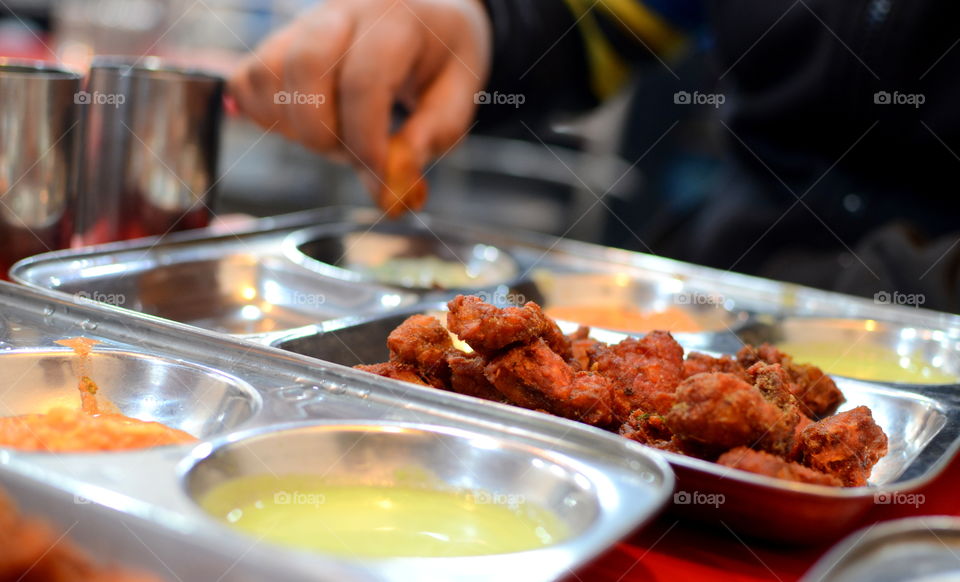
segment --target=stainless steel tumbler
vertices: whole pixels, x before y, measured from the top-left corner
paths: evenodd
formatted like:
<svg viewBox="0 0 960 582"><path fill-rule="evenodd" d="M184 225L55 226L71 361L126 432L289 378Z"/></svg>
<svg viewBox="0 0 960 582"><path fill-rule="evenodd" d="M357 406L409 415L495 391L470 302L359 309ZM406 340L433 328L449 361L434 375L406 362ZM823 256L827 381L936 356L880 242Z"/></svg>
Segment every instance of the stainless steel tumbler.
<svg viewBox="0 0 960 582"><path fill-rule="evenodd" d="M19 259L42 252L68 247L73 229L73 210L76 193L75 172L77 141L79 133L76 99L81 87L81 75L43 62L14 61L0 58L0 275L5 278L10 265Z"/></svg>
<svg viewBox="0 0 960 582"><path fill-rule="evenodd" d="M216 75L164 66L162 62L150 57L136 60L115 57L94 59L81 100L83 127L80 170L78 220L74 243L84 245L162 234L173 231L206 226L209 222L216 181L224 80Z"/></svg>

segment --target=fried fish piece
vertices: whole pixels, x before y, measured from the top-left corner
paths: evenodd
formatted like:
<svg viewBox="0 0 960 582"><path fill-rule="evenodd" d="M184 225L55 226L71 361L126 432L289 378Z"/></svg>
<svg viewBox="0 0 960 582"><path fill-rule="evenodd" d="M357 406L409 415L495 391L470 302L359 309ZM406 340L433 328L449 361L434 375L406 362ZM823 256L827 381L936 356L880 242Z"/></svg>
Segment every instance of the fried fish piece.
<svg viewBox="0 0 960 582"><path fill-rule="evenodd" d="M716 462L721 465L754 473L797 482L833 486L843 486L841 480L836 477L804 466L797 463L788 461L769 453L755 450L742 446L730 450L719 457Z"/></svg>
<svg viewBox="0 0 960 582"><path fill-rule="evenodd" d="M866 486L873 467L888 451L888 438L873 418L870 409L865 406L859 406L811 424L800 433L798 448L798 461L807 467L836 476L847 486Z"/></svg>
<svg viewBox="0 0 960 582"><path fill-rule="evenodd" d="M687 378L678 387L675 394L677 402L664 417L668 428L681 440L719 453L739 446L747 446L776 451L784 447L782 443L792 441L794 426L783 420L784 414L776 405L768 401L757 388L732 374L724 373L702 373Z"/></svg>
<svg viewBox="0 0 960 582"><path fill-rule="evenodd" d="M773 346L765 343L758 347L745 346L738 352L737 359L744 367L748 368L758 362L770 364L781 364L789 375L792 383L791 390L799 402L803 413L812 418L821 418L833 414L845 400L844 396L832 379L815 366L808 364L797 364L792 357L782 352Z"/></svg>
<svg viewBox="0 0 960 582"><path fill-rule="evenodd" d="M486 377L511 403L534 410L543 410L559 416L598 426L608 426L613 422L612 405L612 387L609 380L597 374L575 370L540 337L530 342L510 349L491 359L485 370Z"/></svg>
<svg viewBox="0 0 960 582"><path fill-rule="evenodd" d="M416 368L420 376L430 384L438 388L449 388L451 373L446 357L456 350L448 332L436 317L418 314L409 317L389 334L387 341L391 360L407 364Z"/></svg>
<svg viewBox="0 0 960 582"><path fill-rule="evenodd" d="M450 390L454 392L497 402L503 402L507 400L485 376L486 360L477 354L454 353L447 356L447 363L451 371Z"/></svg>
<svg viewBox="0 0 960 582"><path fill-rule="evenodd" d="M746 381L752 382L752 378L746 373L746 369L735 359L728 355L723 355L719 357L715 357L698 352L690 352L686 357L683 364L683 377L686 378L700 373L713 372L720 372L729 373L737 376Z"/></svg>
<svg viewBox="0 0 960 582"><path fill-rule="evenodd" d="M431 386L431 384L421 377L415 366L397 361L388 362L366 365L357 365L353 368L384 377L424 386Z"/></svg>
<svg viewBox="0 0 960 582"><path fill-rule="evenodd" d="M545 315L539 305L533 302L527 302L524 306L502 308L486 303L479 297L467 295L459 295L448 303L447 326L459 339L467 343L472 349L485 356L490 356L509 346L528 343L537 338L543 338L551 350L567 361L572 357L569 341L554 321Z"/></svg>
<svg viewBox="0 0 960 582"><path fill-rule="evenodd" d="M611 380L615 389L626 403L625 407L619 406L615 412L618 419L622 422L636 409L665 415L675 403L674 393L683 376L683 349L667 331L654 331L639 339L628 338L617 344L598 349L591 369Z"/></svg>

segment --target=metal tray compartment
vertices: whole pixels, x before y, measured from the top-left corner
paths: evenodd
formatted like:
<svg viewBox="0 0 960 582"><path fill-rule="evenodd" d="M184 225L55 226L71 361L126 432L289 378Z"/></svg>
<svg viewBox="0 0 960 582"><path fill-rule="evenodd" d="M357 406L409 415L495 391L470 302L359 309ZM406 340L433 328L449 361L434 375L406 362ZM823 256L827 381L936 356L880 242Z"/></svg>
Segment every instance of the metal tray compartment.
<svg viewBox="0 0 960 582"><path fill-rule="evenodd" d="M839 488L793 483L734 470L709 462L669 452L662 452L676 472L678 483L673 509L683 515L726 525L744 534L791 543L817 543L844 535L871 506L880 492L904 493L917 489L935 477L955 455L960 444L960 393L955 386L902 386L835 378L847 399L841 410L866 405L889 437L889 452L873 469L870 487ZM345 365L368 364L386 361L389 355L386 345L386 336L410 314L433 308L376 317L349 319L301 329L274 341L274 345L282 349ZM688 350L732 353L742 345L729 334L676 334L678 341ZM592 336L609 343L619 341L628 335L596 329ZM575 328L561 322L561 328L568 332Z"/></svg>
<svg viewBox="0 0 960 582"><path fill-rule="evenodd" d="M383 486L397 485L443 491L480 492L491 500L514 499L518 505L533 503L557 516L567 531L576 532L579 538L598 536L611 525L609 515L634 502L613 489L595 490L596 479L589 478L590 469L562 456L550 454L461 430L420 424L370 423L362 424L293 425L279 430L258 430L215 445L212 450L203 449L184 463L185 486L192 499L201 500L216 486L242 477L271 478L287 475L312 475L325 484L352 486L362 485ZM545 551L527 551L528 557L520 564L508 554L471 557L466 560L498 562L514 576L524 579L539 578L538 571L552 568L550 562L561 558L568 540L560 538L545 547ZM442 564L435 564L433 578L460 578L463 571L475 567L464 563L451 563L447 572ZM600 498L608 508L606 517L600 506ZM491 573L491 566L478 566Z"/></svg>
<svg viewBox="0 0 960 582"><path fill-rule="evenodd" d="M945 516L930 516L900 519L873 525L851 534L823 556L803 578L801 582L945 582L960 578L960 518Z"/></svg>
<svg viewBox="0 0 960 582"><path fill-rule="evenodd" d="M244 381L202 366L131 351L97 347L88 357L86 372L99 386L98 396L107 400L122 414L148 421L155 421L202 438L220 434L246 421L260 409L262 400L259 393ZM1 383L3 415L16 415L47 412L53 406L78 408L80 400L78 388L78 356L71 350L31 350L0 351L0 357L7 381Z"/></svg>
<svg viewBox="0 0 960 582"><path fill-rule="evenodd" d="M528 579L552 579L588 560L653 516L668 498L674 481L666 463L642 448L592 429L494 405L477 406L471 399L378 379L352 370L111 307L67 301L4 283L0 285L0 301L3 305L0 361L23 362L33 357L38 376L29 377L30 385L44 381L43 370L48 367L59 391L71 389L67 352L51 347L53 340L81 335L102 341L90 363L95 382L105 373L104 389L128 415L167 420L202 436L198 444L103 454L47 454L0 450L0 481L22 508L48 518L99 557L182 579L261 580L330 580L489 579L514 571L529 572ZM463 442L455 450L469 450L481 467L487 456L509 454L530 464L533 460L566 468L568 480L558 477L556 484L573 483L587 511L568 540L541 550L461 561L457 559L348 560L275 546L227 528L198 507L188 493L194 464L235 444L241 452L249 436L297 427L309 433L337 425L391 427L453 435L474 444L486 442L490 448L467 447ZM433 456L423 462L455 473L464 462L435 448L420 451ZM484 483L501 492L524 482L489 475ZM27 400L17 406L40 406Z"/></svg>
<svg viewBox="0 0 960 582"><path fill-rule="evenodd" d="M10 272L13 280L27 285L109 303L214 330L238 334L274 332L349 315L382 313L421 302L449 298L455 291L372 284L364 275L312 259L304 250L337 264L340 253L359 263L382 260L384 251L375 245L357 244L357 233L371 231L370 241L385 233L419 241L440 255L456 256L467 264L479 250L482 264L496 276L485 280L483 289L472 289L497 303L530 301L563 304L571 300L572 287L561 284L542 290L538 286L538 273L549 273L554 281L563 277L596 276L599 285L626 285L631 291L623 299L640 309L682 308L707 317L706 326L713 331L735 326L748 313L854 316L868 312L873 316L918 318L918 311L896 306L879 306L864 300L701 267L657 257L531 233L508 233L419 214L388 223L373 209L329 208L256 221L238 233L218 234L209 229L176 234L163 239L144 239L89 248L54 252L20 261ZM943 327L940 316L923 312L933 323L927 327ZM309 249L323 240L333 253ZM393 250L402 255L410 248L402 245Z"/></svg>

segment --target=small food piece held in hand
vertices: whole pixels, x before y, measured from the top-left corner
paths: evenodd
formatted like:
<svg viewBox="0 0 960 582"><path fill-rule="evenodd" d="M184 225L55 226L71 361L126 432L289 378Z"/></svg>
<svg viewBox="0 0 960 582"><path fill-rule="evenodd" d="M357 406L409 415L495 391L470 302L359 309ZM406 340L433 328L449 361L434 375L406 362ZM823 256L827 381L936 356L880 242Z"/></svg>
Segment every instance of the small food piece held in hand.
<svg viewBox="0 0 960 582"><path fill-rule="evenodd" d="M418 211L422 209L426 202L428 194L428 186L424 177L421 173L421 168L409 143L401 135L397 134L390 138L383 181L380 187L377 205L391 218L397 218L409 210Z"/></svg>
<svg viewBox="0 0 960 582"><path fill-rule="evenodd" d="M799 462L806 466L822 472L838 476L845 486L866 486L873 467L888 451L888 440L886 435L873 419L870 409L864 406L860 406L851 410L842 412L809 425L800 434L798 450Z"/></svg>
<svg viewBox="0 0 960 582"><path fill-rule="evenodd" d="M788 461L769 453L755 450L745 447L738 447L721 455L716 462L721 465L754 473L782 479L804 483L833 486L841 486L842 482L837 477L805 467L797 463Z"/></svg>

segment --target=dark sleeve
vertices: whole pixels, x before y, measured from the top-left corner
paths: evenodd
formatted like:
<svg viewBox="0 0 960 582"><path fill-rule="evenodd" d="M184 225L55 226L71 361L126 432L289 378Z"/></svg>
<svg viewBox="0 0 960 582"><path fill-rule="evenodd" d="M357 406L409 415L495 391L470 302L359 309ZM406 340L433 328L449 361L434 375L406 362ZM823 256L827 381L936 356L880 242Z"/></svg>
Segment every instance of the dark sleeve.
<svg viewBox="0 0 960 582"><path fill-rule="evenodd" d="M588 0L482 0L490 17L493 30L493 47L491 77L485 91L477 97L478 107L478 117L482 121L515 115L524 118L562 112L573 112L591 107L614 94L627 82L631 68L635 63L675 58L685 47L688 39L703 22L703 0L606 0L599 2Z"/></svg>
<svg viewBox="0 0 960 582"><path fill-rule="evenodd" d="M553 112L565 112L582 110L594 106L598 101L591 91L584 42L576 27L576 18L563 0L483 0L491 20L493 36L491 76L485 89L490 98L488 104L479 99L478 118L484 124L515 115L521 108L523 113L536 112L541 115ZM498 96L512 96L514 102L521 98L524 102L516 107L506 103L506 98Z"/></svg>

